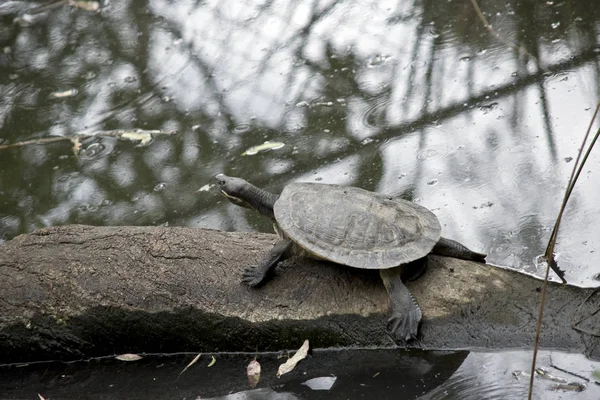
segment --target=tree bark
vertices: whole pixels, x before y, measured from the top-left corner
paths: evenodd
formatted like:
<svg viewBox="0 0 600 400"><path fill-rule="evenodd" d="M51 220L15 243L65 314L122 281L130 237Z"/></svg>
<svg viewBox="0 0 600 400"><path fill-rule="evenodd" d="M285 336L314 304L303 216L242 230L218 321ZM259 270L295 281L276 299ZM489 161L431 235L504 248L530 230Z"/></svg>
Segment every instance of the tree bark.
<svg viewBox="0 0 600 400"><path fill-rule="evenodd" d="M17 237L0 248L0 352L3 362L78 358L118 353L201 351L263 351L297 348L307 337L313 347L356 346L388 346L396 344L386 330L389 302L383 285L376 271L365 271L307 259L293 258L279 267L273 280L260 289L249 289L240 283L243 267L256 261L277 240L275 235L241 232L226 232L189 228L64 226L44 229ZM407 285L420 304L424 314L420 340L409 346L440 349L473 348L532 348L534 337L542 282L531 276L493 266L430 255L427 273ZM592 358L599 358L598 337L600 330L600 294L594 289L549 283L541 339L541 347L587 352Z"/></svg>

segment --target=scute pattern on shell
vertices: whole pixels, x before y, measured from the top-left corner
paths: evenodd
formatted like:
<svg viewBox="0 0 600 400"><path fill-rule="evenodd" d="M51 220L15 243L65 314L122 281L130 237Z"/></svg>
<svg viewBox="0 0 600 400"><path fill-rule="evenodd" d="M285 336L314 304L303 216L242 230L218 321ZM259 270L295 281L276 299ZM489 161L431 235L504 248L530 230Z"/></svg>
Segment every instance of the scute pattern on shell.
<svg viewBox="0 0 600 400"><path fill-rule="evenodd" d="M414 203L354 187L313 183L297 183L286 186L274 206L275 217L281 229L293 240L305 249L319 257L333 262L358 268L373 269L382 269L394 267L423 257L429 253L440 238L441 228L437 217L429 210Z"/></svg>

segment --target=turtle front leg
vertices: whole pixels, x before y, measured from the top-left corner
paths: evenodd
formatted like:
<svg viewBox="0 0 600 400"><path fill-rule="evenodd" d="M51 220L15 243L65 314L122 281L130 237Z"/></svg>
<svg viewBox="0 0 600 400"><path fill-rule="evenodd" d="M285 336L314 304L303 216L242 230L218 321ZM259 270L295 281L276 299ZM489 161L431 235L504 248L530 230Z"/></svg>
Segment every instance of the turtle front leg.
<svg viewBox="0 0 600 400"><path fill-rule="evenodd" d="M420 259L406 265L394 268L380 270L380 274L390 299L392 311L392 315L388 322L387 327L397 340L401 340L408 341L416 339L420 322L422 318L422 312L415 299L404 284L402 280L402 274L405 267L420 269L419 265L423 263L425 259Z"/></svg>
<svg viewBox="0 0 600 400"><path fill-rule="evenodd" d="M242 282L251 287L256 287L266 282L271 276L274 269L278 263L290 257L291 253L292 243L291 239L281 239L270 249L256 266L250 266L246 268L243 274Z"/></svg>

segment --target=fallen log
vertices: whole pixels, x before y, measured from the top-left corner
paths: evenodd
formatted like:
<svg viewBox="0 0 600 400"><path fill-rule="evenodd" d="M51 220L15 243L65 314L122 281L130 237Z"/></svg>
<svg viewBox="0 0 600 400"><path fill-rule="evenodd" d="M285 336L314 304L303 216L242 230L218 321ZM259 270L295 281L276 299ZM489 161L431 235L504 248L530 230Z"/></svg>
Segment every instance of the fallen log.
<svg viewBox="0 0 600 400"><path fill-rule="evenodd" d="M368 346L390 346L396 344L386 330L389 303L386 292L376 271L365 271L294 257L278 269L277 276L262 289L250 289L239 283L243 268L254 261L277 240L274 235L184 228L150 227L96 227L75 225L49 228L18 237L0 247L0 353L4 362L56 359L73 359L110 354L150 352L263 351L296 348L307 337L313 347ZM409 346L440 349L475 348L531 348L534 338L541 282L534 277L497 267L431 255L426 274L408 286L419 302L424 314L420 340ZM593 358L599 358L598 337L600 330L600 296L594 289L549 283L541 343L542 347L573 351L585 351Z"/></svg>

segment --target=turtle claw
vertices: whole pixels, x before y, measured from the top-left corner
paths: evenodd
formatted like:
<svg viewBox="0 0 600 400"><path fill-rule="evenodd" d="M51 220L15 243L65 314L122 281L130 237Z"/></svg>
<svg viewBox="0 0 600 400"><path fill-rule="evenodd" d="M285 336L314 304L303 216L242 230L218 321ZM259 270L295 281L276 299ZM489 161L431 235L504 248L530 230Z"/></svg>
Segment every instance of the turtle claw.
<svg viewBox="0 0 600 400"><path fill-rule="evenodd" d="M416 315L409 311L408 315L398 314L394 314L388 321L387 328L393 335L397 340L402 340L408 342L417 338L419 324L421 319Z"/></svg>
<svg viewBox="0 0 600 400"><path fill-rule="evenodd" d="M256 287L265 281L266 277L264 273L255 266L249 266L244 270L242 278L242 282L250 287Z"/></svg>

